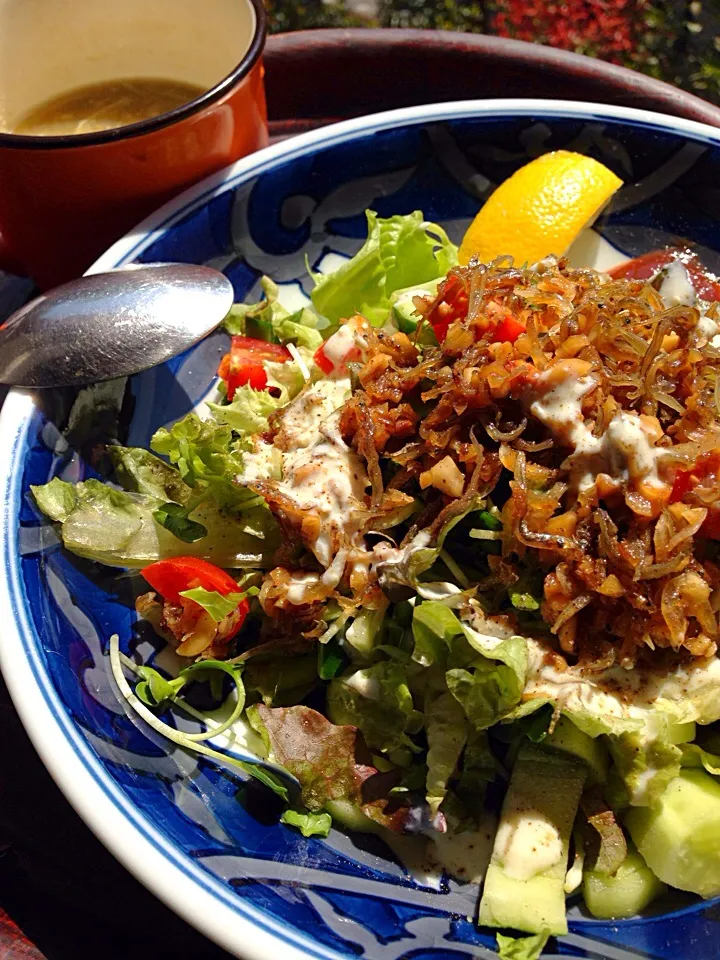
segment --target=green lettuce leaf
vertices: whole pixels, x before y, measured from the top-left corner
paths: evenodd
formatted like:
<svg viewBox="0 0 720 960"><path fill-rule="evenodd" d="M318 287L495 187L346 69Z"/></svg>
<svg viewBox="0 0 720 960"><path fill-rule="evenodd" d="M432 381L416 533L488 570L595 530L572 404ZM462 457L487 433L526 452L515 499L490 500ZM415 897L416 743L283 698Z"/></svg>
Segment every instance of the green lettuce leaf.
<svg viewBox="0 0 720 960"><path fill-rule="evenodd" d="M318 683L317 655L313 652L308 654L277 656L268 658L259 656L250 658L246 665L246 686L261 696L264 705L273 707L290 706L296 704L307 696Z"/></svg>
<svg viewBox="0 0 720 960"><path fill-rule="evenodd" d="M210 500L202 502L193 513L193 518L207 529L207 537L190 544L175 537L154 520L154 512L164 504L157 498L119 490L92 479L73 485L56 479L47 484L30 488L41 511L60 524L60 534L67 549L82 557L112 566L129 567L142 567L160 559L182 555L200 556L226 568L267 566L279 544L279 535L272 531L264 540L247 533L242 524L229 522L229 515Z"/></svg>
<svg viewBox="0 0 720 960"><path fill-rule="evenodd" d="M185 506L195 495L195 491L180 476L179 470L145 449L124 447L120 445L112 445L108 449L118 482L126 490L142 494Z"/></svg>
<svg viewBox="0 0 720 960"><path fill-rule="evenodd" d="M269 708L263 705L254 705L247 710L247 717L254 729L262 736L272 759L291 773L300 782L303 805L311 812L321 812L328 806L330 813L341 808L345 810L347 822L349 811L358 811L374 823L401 832L409 822L410 809L388 795L392 783L372 765L370 755L358 729L349 725L334 725L320 713L302 705L285 708Z"/></svg>
<svg viewBox="0 0 720 960"><path fill-rule="evenodd" d="M582 696L575 696L568 700L561 694L563 685L559 685L558 696L535 697L520 704L505 717L503 721L514 721L527 717L548 705L560 715L568 718L578 729L592 738L604 736L628 797L628 801L633 805L647 805L657 799L671 779L676 776L680 768L680 750L670 740L668 723L662 724L662 708L656 704L647 722L640 716L626 716L621 713L607 710L601 698L593 698L593 683L587 682L587 692Z"/></svg>
<svg viewBox="0 0 720 960"><path fill-rule="evenodd" d="M713 722L720 711L720 658L678 665L672 672L657 674L639 667L630 675L619 667L610 668L605 675L591 675L571 667L555 680L551 670L539 671L538 664L542 664L544 649L536 640L528 640L534 666L525 683L524 700L505 720L518 720L547 705L570 720L580 730L591 737L607 736L607 743L631 805L640 806L654 803L671 780L679 774L682 757L678 744L686 743L694 737L697 723L706 724Z"/></svg>
<svg viewBox="0 0 720 960"><path fill-rule="evenodd" d="M254 390L249 384L236 389L232 402L225 404L217 404L209 401L206 405L217 422L226 425L244 438L260 433L266 432L269 428L269 417L275 412L285 406L299 394L305 385L306 381L298 363L293 359L283 363L267 361L263 364L267 377L268 387L273 388L273 394L268 390ZM298 352L314 379L317 368L314 363L312 353L300 346Z"/></svg>
<svg viewBox="0 0 720 960"><path fill-rule="evenodd" d="M248 384L236 389L232 402L225 405L208 402L207 405L217 422L226 425L239 434L246 436L266 432L269 428L268 417L287 402L288 396L273 397L267 390L254 390Z"/></svg>
<svg viewBox="0 0 720 960"><path fill-rule="evenodd" d="M74 511L78 503L79 497L76 486L54 477L49 483L30 487L37 505L41 511L52 520L59 523L64 523Z"/></svg>
<svg viewBox="0 0 720 960"><path fill-rule="evenodd" d="M170 427L158 429L151 439L151 447L155 452L167 457L177 469L183 481L191 488L211 489L216 499L234 502L243 491L233 481L242 471L243 464L241 450L229 427L210 420L203 420L193 411Z"/></svg>
<svg viewBox="0 0 720 960"><path fill-rule="evenodd" d="M683 744L680 748L682 754L681 763L682 767L697 768L702 768L712 775L716 776L720 776L720 755L711 752L696 744Z"/></svg>
<svg viewBox="0 0 720 960"><path fill-rule="evenodd" d="M298 828L302 835L307 838L314 836L318 836L324 838L328 836L332 823L332 819L329 813L325 813L302 812L292 809L286 809L280 817L282 823Z"/></svg>
<svg viewBox="0 0 720 960"><path fill-rule="evenodd" d="M311 309L304 308L292 313L278 302L279 287L268 277L262 277L261 284L266 298L255 304L235 304L223 324L229 334L239 334L272 342L292 342L313 352L319 347L323 340L319 329L321 321Z"/></svg>
<svg viewBox="0 0 720 960"><path fill-rule="evenodd" d="M509 713L519 701L522 693L524 673L514 665L523 663L524 638L514 637L504 642L492 652L496 659L478 659L472 669L454 668L448 671L446 675L448 688L454 697L461 703L470 722L478 729L487 729ZM503 658L510 662L504 663Z"/></svg>
<svg viewBox="0 0 720 960"><path fill-rule="evenodd" d="M433 566L443 549L446 538L455 527L471 513L484 505L484 499L478 498L469 503L463 510L449 520L441 529L434 544L430 544L428 534L423 530L404 548L400 557L391 561L383 561L377 565L378 576L383 589L388 590L395 586L411 587L416 592L420 586L419 578Z"/></svg>
<svg viewBox="0 0 720 960"><path fill-rule="evenodd" d="M468 723L462 705L449 693L444 693L432 700L425 710L425 722L428 745L427 759L426 798L433 814L437 813L446 795L449 781L455 772L459 759L468 738Z"/></svg>
<svg viewBox="0 0 720 960"><path fill-rule="evenodd" d="M487 732L471 728L462 758L462 769L456 789L459 798L471 812L478 813L482 808L486 787L495 777L497 773L497 762L490 748Z"/></svg>
<svg viewBox="0 0 720 960"><path fill-rule="evenodd" d="M191 600L198 604L218 623L235 610L240 602L244 599L244 594L238 591L223 595L216 591L209 591L202 587L198 587L179 592L181 596Z"/></svg>
<svg viewBox="0 0 720 960"><path fill-rule="evenodd" d="M382 661L368 667L332 680L328 688L327 701L328 716L336 724L352 724L361 730L367 743L371 748L381 751L390 751L403 747L415 748L405 731L413 718L414 710L413 699L407 684L406 669L395 661Z"/></svg>
<svg viewBox="0 0 720 960"><path fill-rule="evenodd" d="M643 724L641 719L617 716L604 712L589 701L581 705L576 701L568 703L559 694L557 698L551 696L533 697L522 702L504 719L514 721L527 717L546 706L557 709L560 714L567 717L584 733L593 738L605 734L618 736L624 733L637 731Z"/></svg>
<svg viewBox="0 0 720 960"><path fill-rule="evenodd" d="M359 611L346 631L345 638L355 651L363 658L369 658L382 637L384 622L386 614L386 609L376 609L364 608Z"/></svg>
<svg viewBox="0 0 720 960"><path fill-rule="evenodd" d="M526 937L514 938L498 933L496 937L498 949L498 960L538 960L541 956L549 938L549 932L545 932Z"/></svg>
<svg viewBox="0 0 720 960"><path fill-rule="evenodd" d="M187 543L194 543L207 536L207 527L189 518L194 506L191 504L184 506L170 501L163 504L153 512L153 518L158 524L166 529L175 537Z"/></svg>
<svg viewBox="0 0 720 960"><path fill-rule="evenodd" d="M415 643L413 659L426 666L436 663L447 667L446 678L448 690L463 707L470 722L478 729L486 729L511 712L520 702L528 667L527 640L518 636L502 639L481 634L459 619L449 608L438 602L431 601L416 605L413 617L413 632Z"/></svg>
<svg viewBox="0 0 720 960"><path fill-rule="evenodd" d="M444 230L436 224L426 222L419 211L403 216L399 215L384 219L372 211L367 211L368 237L360 251L350 260L329 276L315 276L316 286L312 293L312 301L316 311L334 324L359 312L375 326L382 326L391 311L393 293L404 288L424 283L444 274L457 263L457 249L448 238Z"/></svg>
<svg viewBox="0 0 720 960"><path fill-rule="evenodd" d="M413 660L426 668L435 664L445 665L455 639L464 637L461 623L450 608L438 602L429 601L416 605L413 613L412 628L414 643Z"/></svg>
<svg viewBox="0 0 720 960"><path fill-rule="evenodd" d="M208 527L208 536L212 536L212 529L203 518L204 513L225 513L225 523L237 525L239 533L279 543L279 530L273 515L262 498L235 482L244 466L241 444L229 426L202 420L192 412L168 429L162 428L156 432L151 441L152 448L166 457L174 464L184 481L193 491L196 505L185 516ZM182 534L183 530L172 529L183 516L176 511L164 510L155 518L171 531ZM194 542L188 531L187 542Z"/></svg>
<svg viewBox="0 0 720 960"><path fill-rule="evenodd" d="M629 802L633 806L650 806L656 802L672 779L679 775L682 757L680 748L661 737L649 739L638 731L617 736L610 736L607 740L611 755L628 793Z"/></svg>

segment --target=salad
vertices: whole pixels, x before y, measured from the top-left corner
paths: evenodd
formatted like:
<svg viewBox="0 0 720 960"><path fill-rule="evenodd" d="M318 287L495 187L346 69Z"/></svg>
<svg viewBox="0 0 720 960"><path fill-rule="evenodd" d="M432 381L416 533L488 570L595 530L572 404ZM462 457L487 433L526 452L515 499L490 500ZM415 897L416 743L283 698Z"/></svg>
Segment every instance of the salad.
<svg viewBox="0 0 720 960"><path fill-rule="evenodd" d="M110 657L121 692L146 721L185 747L238 766L277 795L283 823L307 836L326 836L332 824L380 835L397 851L412 836L426 864L480 885L478 924L530 934L518 942L498 933L501 956L537 957L549 936L567 932L566 897L580 891L589 914L601 918L631 917L671 887L709 897L720 894L720 663L717 654L720 595L720 286L690 250L669 249L625 263L609 273L573 268L563 256L482 258L455 245L419 212L384 219L368 211L368 238L359 253L330 275L316 274L311 306L290 312L267 277L261 303L235 305L225 322L232 346L219 367L219 396L153 436L150 450L113 446L114 481L52 482L32 489L39 508L57 524L66 549L101 563L140 569L137 610L174 649L182 668L173 676L123 655L113 637ZM167 708L185 710L208 724L201 735L176 730ZM222 748L236 736L265 762L240 761ZM200 711L185 694L202 683L214 699L211 711Z"/></svg>

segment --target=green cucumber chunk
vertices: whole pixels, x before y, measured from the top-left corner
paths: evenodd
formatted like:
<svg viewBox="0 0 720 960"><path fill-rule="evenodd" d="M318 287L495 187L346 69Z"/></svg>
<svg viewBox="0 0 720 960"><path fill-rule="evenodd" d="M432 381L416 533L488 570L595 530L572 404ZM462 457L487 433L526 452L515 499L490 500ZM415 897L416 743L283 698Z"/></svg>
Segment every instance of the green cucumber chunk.
<svg viewBox="0 0 720 960"><path fill-rule="evenodd" d="M406 288L396 291L392 296L392 316L399 330L407 334L414 333L421 317L417 312L413 300L416 296L426 297L430 296L434 298L437 294L439 285L446 278L442 277L427 283Z"/></svg>
<svg viewBox="0 0 720 960"><path fill-rule="evenodd" d="M625 824L637 848L654 874L662 881L676 888L698 894L706 898L720 895L720 784L703 770L685 769L668 786L657 802L650 808L638 807L630 809L625 818Z"/></svg>
<svg viewBox="0 0 720 960"><path fill-rule="evenodd" d="M588 784L605 784L608 775L609 757L605 744L598 738L593 738L582 731L567 717L561 716L558 720L553 731L547 735L543 742L543 746L548 746L574 756L585 763L588 769Z"/></svg>
<svg viewBox="0 0 720 960"><path fill-rule="evenodd" d="M326 803L324 810L330 814L334 822L349 830L362 833L382 834L384 828L380 825L365 815L358 805L348 800L333 800Z"/></svg>
<svg viewBox="0 0 720 960"><path fill-rule="evenodd" d="M511 928L530 933L539 933L546 930L555 935L567 933L564 885L566 875L570 837L587 773L587 766L571 755L525 743L518 753L503 806L490 865L486 876L479 914L479 924L492 927Z"/></svg>
<svg viewBox="0 0 720 960"><path fill-rule="evenodd" d="M613 876L590 870L583 874L583 892L586 905L590 913L598 919L623 919L637 915L656 898L667 891L667 887L652 872L636 849L629 847L626 858Z"/></svg>

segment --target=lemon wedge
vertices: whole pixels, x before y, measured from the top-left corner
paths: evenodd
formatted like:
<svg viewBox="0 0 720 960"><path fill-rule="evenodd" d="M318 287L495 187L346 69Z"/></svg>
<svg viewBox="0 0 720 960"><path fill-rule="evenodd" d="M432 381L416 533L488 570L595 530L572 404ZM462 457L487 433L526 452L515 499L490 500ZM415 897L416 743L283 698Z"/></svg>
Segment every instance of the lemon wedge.
<svg viewBox="0 0 720 960"><path fill-rule="evenodd" d="M563 256L582 230L591 225L622 182L612 171L594 159L577 153L562 150L543 155L523 166L499 186L483 206L466 232L459 249L459 260L464 265L475 255L484 263L505 254L511 255L517 265L532 264L551 254Z"/></svg>

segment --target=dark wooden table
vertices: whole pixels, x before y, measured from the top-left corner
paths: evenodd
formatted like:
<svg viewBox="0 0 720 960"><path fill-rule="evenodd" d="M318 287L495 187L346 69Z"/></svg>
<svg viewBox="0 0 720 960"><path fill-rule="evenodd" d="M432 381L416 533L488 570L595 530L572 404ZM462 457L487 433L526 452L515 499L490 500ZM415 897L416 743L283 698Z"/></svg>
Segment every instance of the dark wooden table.
<svg viewBox="0 0 720 960"><path fill-rule="evenodd" d="M279 35L269 39L266 61L271 132L275 140L341 118L414 103L483 97L534 95L610 102L643 107L720 125L720 109L693 96L643 76L602 63L545 48L495 38L424 31L331 30ZM155 960L220 960L229 956L196 932L143 888L100 844L62 796L35 754L0 679L0 960L126 960L147 955ZM20 284L0 291L0 310L17 306L30 287Z"/></svg>

